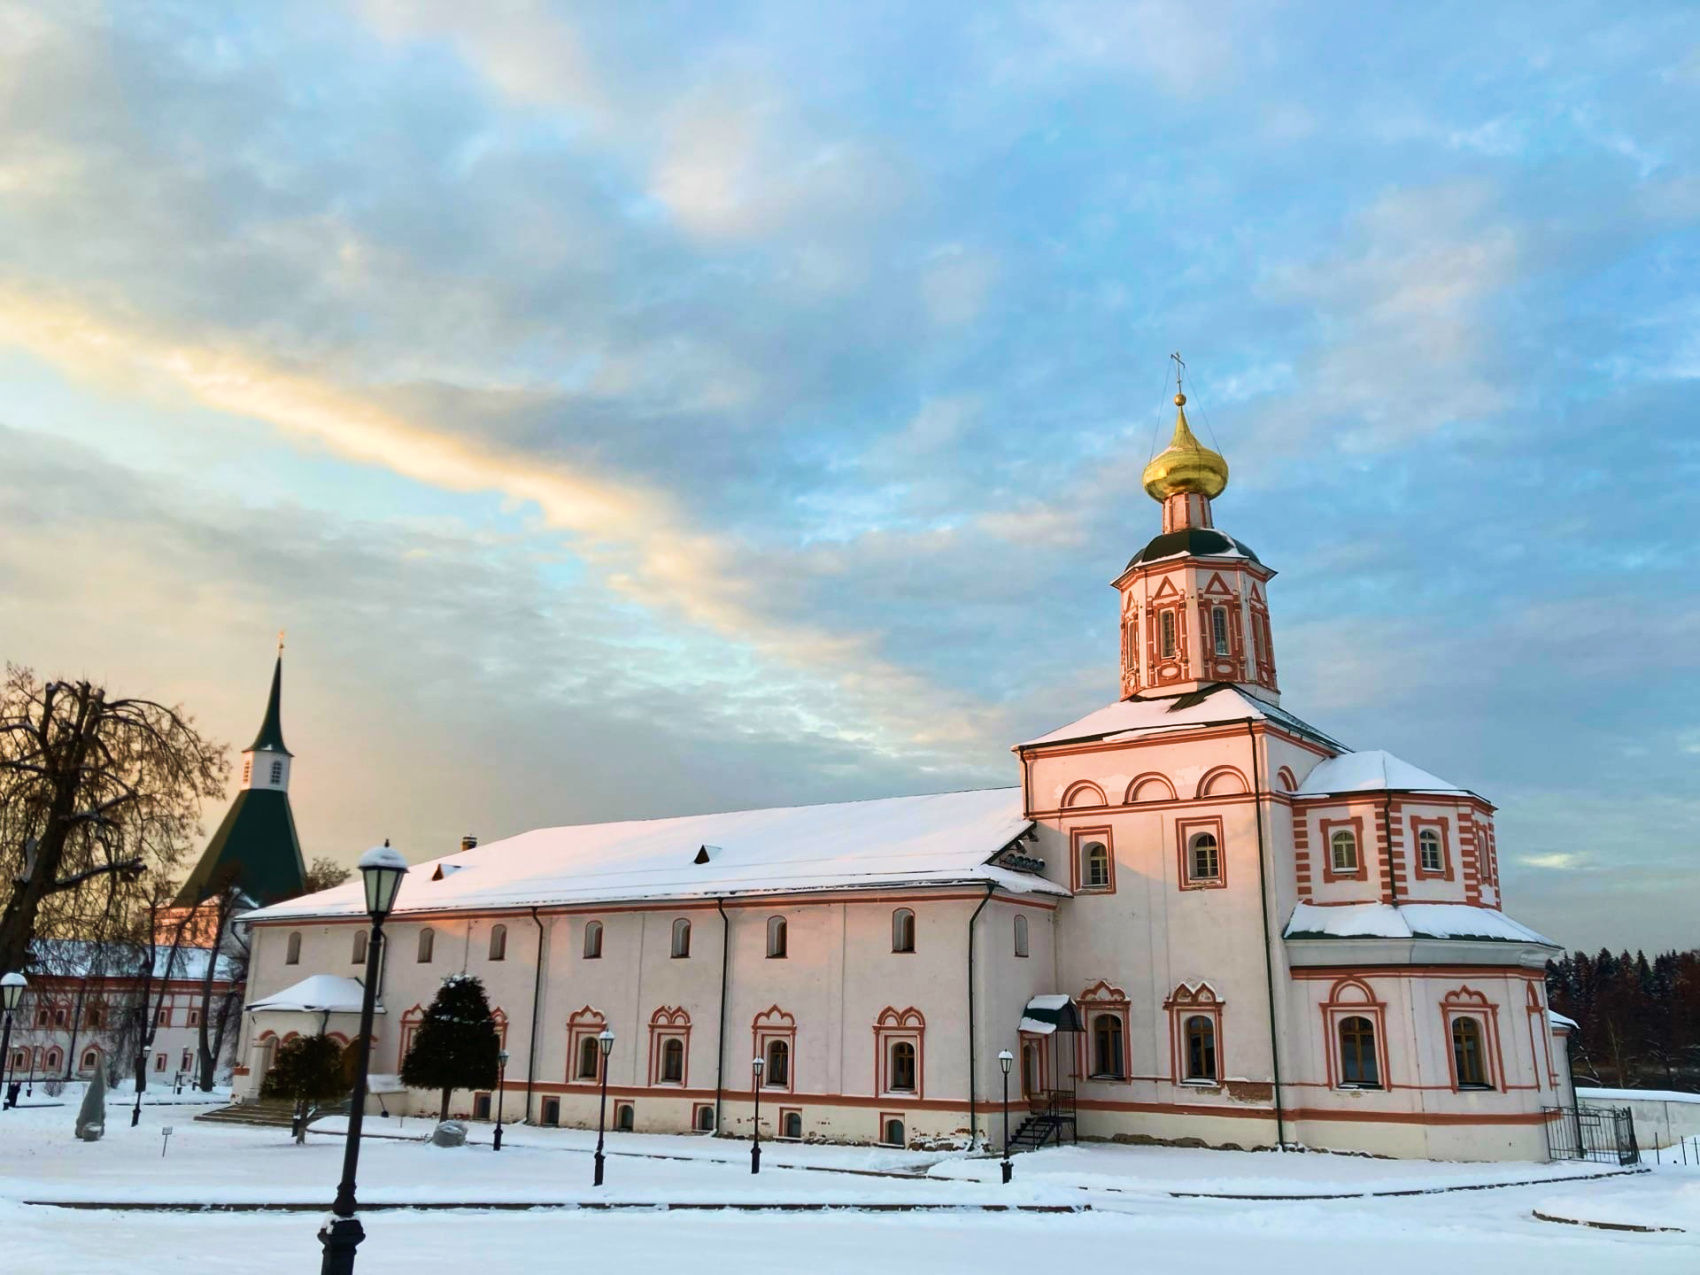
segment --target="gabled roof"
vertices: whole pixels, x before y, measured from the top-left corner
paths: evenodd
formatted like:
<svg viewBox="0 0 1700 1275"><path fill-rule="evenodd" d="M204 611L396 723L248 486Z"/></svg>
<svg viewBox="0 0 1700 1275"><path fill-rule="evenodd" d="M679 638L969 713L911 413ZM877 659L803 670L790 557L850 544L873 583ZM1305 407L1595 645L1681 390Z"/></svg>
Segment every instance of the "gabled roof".
<svg viewBox="0 0 1700 1275"><path fill-rule="evenodd" d="M196 906L233 884L256 903L269 904L299 895L306 889L305 870L287 793L280 789L247 788L240 791L175 900L177 906Z"/></svg>
<svg viewBox="0 0 1700 1275"><path fill-rule="evenodd" d="M265 716L254 741L246 751L268 750L292 756L284 744L281 732L281 667L282 657L280 652L275 665Z"/></svg>
<svg viewBox="0 0 1700 1275"><path fill-rule="evenodd" d="M1312 769L1297 790L1297 795L1326 795L1372 791L1395 791L1474 794L1382 750L1347 753L1325 760Z"/></svg>
<svg viewBox="0 0 1700 1275"><path fill-rule="evenodd" d="M1017 747L1111 739L1138 736L1243 721L1264 721L1338 751L1345 746L1292 714L1260 700L1230 683L1219 683L1191 693L1159 698L1138 696L1113 703Z"/></svg>
<svg viewBox="0 0 1700 1275"><path fill-rule="evenodd" d="M1019 789L1009 788L535 830L415 865L401 886L395 911L482 910L536 906L992 882L1011 892L1067 895L1066 888L1037 876L997 867L987 862L1029 828ZM358 881L247 914L252 921L273 921L301 917L364 915L363 887Z"/></svg>

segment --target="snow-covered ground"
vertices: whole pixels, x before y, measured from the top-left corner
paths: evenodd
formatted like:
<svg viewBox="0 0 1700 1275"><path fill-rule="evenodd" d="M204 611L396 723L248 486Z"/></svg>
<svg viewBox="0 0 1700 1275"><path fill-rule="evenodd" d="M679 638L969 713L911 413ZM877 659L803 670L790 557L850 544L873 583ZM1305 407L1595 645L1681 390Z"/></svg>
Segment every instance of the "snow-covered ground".
<svg viewBox="0 0 1700 1275"><path fill-rule="evenodd" d="M411 1275L476 1262L481 1269L542 1270L612 1260L621 1268L684 1264L695 1274L756 1269L863 1270L875 1261L892 1270L985 1270L1069 1258L1150 1270L1300 1272L1371 1267L1387 1275L1536 1270L1596 1274L1607 1261L1642 1274L1700 1270L1700 1167L1589 1181L1573 1179L1581 1166L1477 1166L1112 1146L1065 1148L1017 1157L1014 1185L999 1184L996 1162L880 1149L766 1144L760 1177L749 1174L748 1145L688 1136L610 1135L606 1187L590 1187L593 1133L511 1127L502 1153L490 1150L487 1126L473 1126L481 1145L446 1151L394 1136L368 1140L361 1158L360 1197L366 1204L609 1202L837 1205L832 1212L373 1211L357 1269ZM320 1212L150 1212L61 1209L25 1201L325 1204L338 1178L342 1139L317 1132L300 1148L281 1130L194 1122L192 1109L144 1106L140 1128L114 1103L104 1141L85 1145L72 1138L75 1104L0 1112L0 1269L146 1273L180 1270L191 1252L232 1273L315 1270ZM1529 1179L1538 1184L1404 1197L1267 1201L1192 1198L1169 1193L1205 1190L1228 1194L1324 1194L1476 1185ZM1650 1234L1538 1221L1535 1209L1556 1217L1686 1228ZM1015 1203L1090 1207L1071 1214L985 1213L975 1206ZM424 1135L428 1122L372 1120L374 1134ZM866 1204L924 1204L961 1209L943 1212L856 1212ZM163 1158L161 1126L175 1129Z"/></svg>

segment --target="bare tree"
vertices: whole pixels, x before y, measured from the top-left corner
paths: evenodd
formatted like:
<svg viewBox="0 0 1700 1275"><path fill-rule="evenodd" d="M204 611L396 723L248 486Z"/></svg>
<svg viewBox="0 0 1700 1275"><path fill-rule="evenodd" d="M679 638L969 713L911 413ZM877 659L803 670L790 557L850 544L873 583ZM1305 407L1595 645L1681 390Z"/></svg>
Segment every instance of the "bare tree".
<svg viewBox="0 0 1700 1275"><path fill-rule="evenodd" d="M305 874L305 894L311 894L332 888L345 882L353 875L350 868L328 857L322 856L315 858Z"/></svg>
<svg viewBox="0 0 1700 1275"><path fill-rule="evenodd" d="M213 923L211 950L202 973L197 1058L197 1082L202 1091L211 1091L230 1027L243 999L247 974L250 945L248 928L236 918L252 904L235 885L226 885L215 897L202 904L201 913L211 911ZM229 981L215 1008L212 1004L215 984L222 969Z"/></svg>
<svg viewBox="0 0 1700 1275"><path fill-rule="evenodd" d="M177 864L197 835L200 800L222 794L228 766L225 749L203 739L184 710L137 698L108 698L105 690L88 682L38 681L30 670L8 665L0 697L0 874L10 892L0 921L0 969L24 969L37 934L88 937L100 912L107 921L135 916L149 901L143 874L161 875Z"/></svg>

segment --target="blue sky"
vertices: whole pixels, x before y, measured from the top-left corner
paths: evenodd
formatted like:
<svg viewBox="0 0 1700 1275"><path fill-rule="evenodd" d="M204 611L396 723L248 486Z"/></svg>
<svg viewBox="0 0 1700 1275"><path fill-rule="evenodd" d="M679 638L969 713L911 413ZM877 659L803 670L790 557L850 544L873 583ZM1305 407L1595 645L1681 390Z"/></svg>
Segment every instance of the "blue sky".
<svg viewBox="0 0 1700 1275"><path fill-rule="evenodd" d="M1234 466L1216 518L1280 571L1271 594L1285 705L1357 747L1386 747L1497 802L1511 912L1571 944L1693 945L1700 819L1700 609L1696 554L1700 21L1687 5L675 4L0 4L0 585L0 651L12 660L181 700L238 746L256 724L274 630L290 630L286 716L305 849L344 858L386 835L417 857L535 825L1014 782L1008 747L1116 694L1115 573L1158 524L1137 476L1167 423L1166 355L1185 351L1196 424Z"/></svg>

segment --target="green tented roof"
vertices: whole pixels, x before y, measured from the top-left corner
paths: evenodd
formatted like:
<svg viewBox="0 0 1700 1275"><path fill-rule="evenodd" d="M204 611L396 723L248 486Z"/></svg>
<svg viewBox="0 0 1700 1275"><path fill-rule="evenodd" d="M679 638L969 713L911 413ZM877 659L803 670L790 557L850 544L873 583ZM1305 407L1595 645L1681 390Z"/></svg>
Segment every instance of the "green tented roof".
<svg viewBox="0 0 1700 1275"><path fill-rule="evenodd" d="M281 732L281 666L282 658L280 653L275 666L265 717L254 741L247 751L267 750L282 753L287 756L291 755L285 745Z"/></svg>
<svg viewBox="0 0 1700 1275"><path fill-rule="evenodd" d="M210 841L205 852L177 896L176 906L196 906L233 884L257 904L263 906L299 896L305 892L305 869L286 791L278 789L249 788L241 791Z"/></svg>

